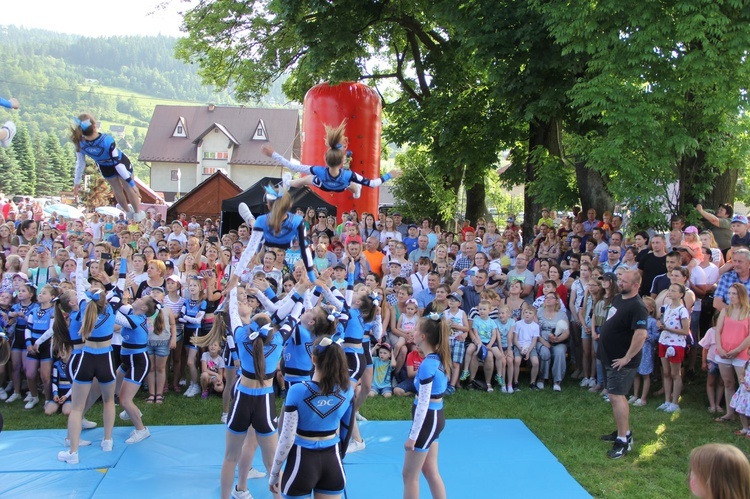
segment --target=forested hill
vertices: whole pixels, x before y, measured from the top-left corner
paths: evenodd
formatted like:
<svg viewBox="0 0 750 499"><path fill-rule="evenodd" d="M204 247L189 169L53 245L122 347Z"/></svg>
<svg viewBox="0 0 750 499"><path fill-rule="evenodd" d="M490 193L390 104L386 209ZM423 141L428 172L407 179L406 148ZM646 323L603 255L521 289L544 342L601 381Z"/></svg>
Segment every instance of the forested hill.
<svg viewBox="0 0 750 499"><path fill-rule="evenodd" d="M228 92L219 92L202 84L195 67L176 60L174 56L175 37L129 37L92 38L0 25L0 97L16 97L21 103L20 111L9 112L0 108L0 124L10 117L22 129L27 129L31 143L44 144L51 135L65 145L72 117L82 112L91 112L103 125L104 132L112 126L125 128L118 142L132 160L137 159L153 109L158 104L236 104ZM28 155L16 153L14 158L7 151L0 151L0 191L36 194L36 180L27 175L37 165L17 164L20 160L28 161ZM287 101L277 84L260 105L273 107L285 105ZM4 175L11 165L18 165L28 177L20 184ZM136 173L148 182L148 169L142 165L136 165ZM69 190L69 178L63 173L59 187ZM64 160L73 163L72 150L66 149ZM40 185L40 191L50 188Z"/></svg>

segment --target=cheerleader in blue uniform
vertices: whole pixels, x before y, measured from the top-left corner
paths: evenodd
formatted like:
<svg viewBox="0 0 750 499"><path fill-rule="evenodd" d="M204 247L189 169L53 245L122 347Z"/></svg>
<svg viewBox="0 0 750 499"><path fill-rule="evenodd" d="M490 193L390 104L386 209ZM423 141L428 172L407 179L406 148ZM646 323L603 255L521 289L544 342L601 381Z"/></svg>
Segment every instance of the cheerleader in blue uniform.
<svg viewBox="0 0 750 499"><path fill-rule="evenodd" d="M376 179L368 179L346 167L344 163L350 156L346 149L348 142L345 132L346 119L337 127L326 126L326 142L329 148L325 156L326 166L295 165L291 163L278 153L269 145L264 145L261 150L266 155L273 158L279 164L293 171L306 174L307 176L291 181L285 179L289 187L300 187L311 184L324 191L333 192L342 192L347 189L351 190L355 199L359 198L362 184L375 189L392 178L398 178L401 172L396 169Z"/></svg>
<svg viewBox="0 0 750 499"><path fill-rule="evenodd" d="M314 281L316 277L313 267L313 254L307 246L306 228L303 217L289 212L292 204L292 199L287 189L283 188L276 189L270 186L265 186L265 198L269 211L268 215L261 215L255 220L245 202L240 204L239 213L253 229L250 239L227 285L227 289L231 289L236 286L243 271L247 268L262 242L268 247L289 249L294 239L299 241L302 260L305 266L309 280Z"/></svg>
<svg viewBox="0 0 750 499"><path fill-rule="evenodd" d="M74 185L74 191L77 197L85 166L85 156L89 156L96 162L102 175L109 184L116 199L123 211L128 212L128 217L137 223L146 218L146 213L140 209L140 196L135 184L133 168L128 157L117 147L115 140L111 135L99 133L98 124L92 115L84 113L74 119L74 124L71 129L71 139L76 148L76 165Z"/></svg>
<svg viewBox="0 0 750 499"><path fill-rule="evenodd" d="M21 398L21 369L27 362L27 349L25 338L27 326L27 317L36 310L38 306L36 302L36 288L30 283L24 283L17 289L16 301L12 306L8 317L11 322L15 320L15 328L12 336L11 351L12 375L14 393L7 399L6 404ZM30 386L25 399L25 409L32 409L38 402L38 393L36 385Z"/></svg>
<svg viewBox="0 0 750 499"><path fill-rule="evenodd" d="M406 455L402 474L404 482L404 499L419 499L419 476L421 471L427 481L433 498L442 499L446 498L446 492L438 467L438 438L445 424L443 412L443 398L450 373L451 359L449 344L450 324L441 314L433 313L420 319L416 329L415 342L425 357L417 372L414 382L417 393L412 410L413 424L405 445Z"/></svg>
<svg viewBox="0 0 750 499"><path fill-rule="evenodd" d="M11 121L6 121L0 128L0 146L5 147L9 147L16 132L16 125ZM8 99L0 98L0 106L10 109L19 109L19 104L18 100L14 98Z"/></svg>
<svg viewBox="0 0 750 499"><path fill-rule="evenodd" d="M51 348L51 339L36 345L35 341L42 337L50 328L54 315L54 302L59 294L58 289L50 285L46 285L39 290L37 297L38 306L27 315L25 339L27 349L26 374L30 390L36 390L37 376L37 371L39 371L43 386L45 405L52 401L51 384L51 375L53 358ZM38 402L38 394L34 400Z"/></svg>
<svg viewBox="0 0 750 499"><path fill-rule="evenodd" d="M150 361L147 353L149 326L148 319L154 318L154 331L164 331L164 317L161 313L162 306L151 297L147 296L135 300L132 305L124 305L119 308L115 319L117 324L121 326L120 333L122 337L121 362L117 372L117 384L119 388L119 401L135 428L125 443L131 444L139 442L150 436L149 429L143 425L141 413L134 403L133 400L150 369Z"/></svg>
<svg viewBox="0 0 750 499"><path fill-rule="evenodd" d="M328 336L316 339L312 357L315 368L312 380L295 384L290 388L285 402L283 423L269 478L270 491L276 494L280 492L284 498L295 497L325 497L333 499L341 497L346 483L342 462L341 449L346 449L353 412L352 406L353 392L343 349ZM281 468L285 461L289 461L281 477Z"/></svg>

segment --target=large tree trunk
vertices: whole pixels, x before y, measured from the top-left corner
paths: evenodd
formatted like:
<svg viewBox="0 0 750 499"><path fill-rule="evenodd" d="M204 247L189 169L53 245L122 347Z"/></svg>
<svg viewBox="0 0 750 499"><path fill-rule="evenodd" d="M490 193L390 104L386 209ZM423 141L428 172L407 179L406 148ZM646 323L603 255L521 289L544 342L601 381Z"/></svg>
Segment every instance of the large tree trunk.
<svg viewBox="0 0 750 499"><path fill-rule="evenodd" d="M612 210L614 206L614 202L606 186L606 181L599 171L588 168L585 162L575 162L576 180L581 201L582 212L584 216L589 208L594 208L597 212L599 220L604 212L608 210Z"/></svg>
<svg viewBox="0 0 750 499"><path fill-rule="evenodd" d="M467 204L466 211L466 218L472 221L474 227L476 227L476 222L480 217L484 217L487 215L487 211L485 199L486 195L486 187L484 182L479 182L466 191Z"/></svg>
<svg viewBox="0 0 750 499"><path fill-rule="evenodd" d="M531 153L539 146L545 147L550 155L561 158L560 131L560 120L550 120L545 122L533 121L529 123L529 142L525 170L524 209L523 236L524 242L533 241L533 228L535 224L541 217L542 204L536 201L529 193L534 189L529 189L537 179L537 165L533 162Z"/></svg>
<svg viewBox="0 0 750 499"><path fill-rule="evenodd" d="M706 207L714 210L721 204L725 203L734 204L736 193L736 187L738 178L739 170L733 169L727 169L716 177L713 184L713 189L702 199L702 204Z"/></svg>
<svg viewBox="0 0 750 499"><path fill-rule="evenodd" d="M701 188L707 182L711 182L711 177L716 177L716 173L707 164L706 153L701 149L697 149L695 156L688 157L683 156L678 166L679 197L677 201L677 213L684 215L688 213L692 207L703 201L705 194Z"/></svg>

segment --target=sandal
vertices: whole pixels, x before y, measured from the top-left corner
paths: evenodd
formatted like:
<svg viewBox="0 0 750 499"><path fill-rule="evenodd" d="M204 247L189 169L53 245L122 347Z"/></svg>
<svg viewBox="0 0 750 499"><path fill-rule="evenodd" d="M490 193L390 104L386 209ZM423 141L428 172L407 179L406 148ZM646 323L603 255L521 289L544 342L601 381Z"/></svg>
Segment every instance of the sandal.
<svg viewBox="0 0 750 499"><path fill-rule="evenodd" d="M156 399L156 395L151 394L147 397L146 402L146 403L150 404L155 402Z"/></svg>
<svg viewBox="0 0 750 499"><path fill-rule="evenodd" d="M155 403L158 404L163 404L164 400L164 396L161 394L159 394L155 396Z"/></svg>
<svg viewBox="0 0 750 499"><path fill-rule="evenodd" d="M715 422L726 423L730 423L734 421L734 417L730 417L722 416L723 417L718 417L714 419Z"/></svg>
<svg viewBox="0 0 750 499"><path fill-rule="evenodd" d="M180 386L179 385L175 385L172 387L172 391L176 393L181 393L182 391Z"/></svg>
<svg viewBox="0 0 750 499"><path fill-rule="evenodd" d="M749 431L749 430L744 428L735 431L734 434L738 436L744 436L748 435Z"/></svg>

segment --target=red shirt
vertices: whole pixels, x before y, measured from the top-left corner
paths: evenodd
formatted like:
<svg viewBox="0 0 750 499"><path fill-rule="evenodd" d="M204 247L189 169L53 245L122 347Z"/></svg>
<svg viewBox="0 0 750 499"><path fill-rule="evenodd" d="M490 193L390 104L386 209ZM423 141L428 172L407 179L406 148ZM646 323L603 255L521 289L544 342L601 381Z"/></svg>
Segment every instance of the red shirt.
<svg viewBox="0 0 750 499"><path fill-rule="evenodd" d="M417 348L408 354L406 360L406 365L410 366L414 369L415 373L419 368L424 359L420 354Z"/></svg>

